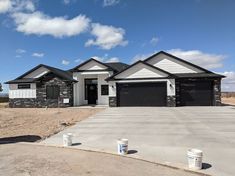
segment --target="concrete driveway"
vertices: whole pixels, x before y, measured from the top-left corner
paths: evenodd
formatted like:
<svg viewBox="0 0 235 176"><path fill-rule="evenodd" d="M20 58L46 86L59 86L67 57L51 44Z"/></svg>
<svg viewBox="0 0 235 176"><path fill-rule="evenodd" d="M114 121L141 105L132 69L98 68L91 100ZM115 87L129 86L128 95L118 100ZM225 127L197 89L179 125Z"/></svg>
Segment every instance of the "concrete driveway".
<svg viewBox="0 0 235 176"><path fill-rule="evenodd" d="M186 150L190 148L198 148L203 150L204 154L204 165L205 169L202 172L219 176L230 176L235 175L235 167L233 166L235 161L235 107L187 107L167 108L163 107L155 108L145 107L141 108L137 107L129 108L109 108L79 123L74 126L43 141L43 143L54 145L62 145L62 134L69 132L75 133L74 142L74 147L93 150L103 151L112 153L116 153L116 139L121 138L129 138L129 148L132 154L127 156L145 159L150 161L161 162L171 165L185 167L187 164Z"/></svg>

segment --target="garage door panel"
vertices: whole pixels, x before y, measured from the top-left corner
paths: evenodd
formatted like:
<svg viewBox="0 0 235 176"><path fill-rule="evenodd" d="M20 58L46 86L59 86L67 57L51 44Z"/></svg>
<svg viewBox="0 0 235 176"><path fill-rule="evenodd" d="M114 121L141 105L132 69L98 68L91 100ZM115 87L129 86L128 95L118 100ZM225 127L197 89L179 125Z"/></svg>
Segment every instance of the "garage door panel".
<svg viewBox="0 0 235 176"><path fill-rule="evenodd" d="M166 83L124 83L122 84L118 84L118 105L121 106L166 106L166 96L167 92L166 87Z"/></svg>
<svg viewBox="0 0 235 176"><path fill-rule="evenodd" d="M190 81L186 82L182 82L180 88L180 98L181 106L211 106L212 104L212 96L213 90L212 85L213 85L211 81Z"/></svg>

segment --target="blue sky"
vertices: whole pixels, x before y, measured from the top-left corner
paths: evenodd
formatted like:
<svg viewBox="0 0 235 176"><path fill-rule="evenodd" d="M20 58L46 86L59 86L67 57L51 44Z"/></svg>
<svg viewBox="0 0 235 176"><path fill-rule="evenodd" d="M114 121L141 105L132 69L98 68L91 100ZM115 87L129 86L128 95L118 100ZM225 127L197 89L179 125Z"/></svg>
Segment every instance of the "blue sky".
<svg viewBox="0 0 235 176"><path fill-rule="evenodd" d="M35 66L41 63L64 69L72 68L90 57L94 57L105 62L118 61L128 63L132 63L137 60L145 58L157 51L163 50L216 72L226 75L227 77L223 82L223 91L235 91L235 55L234 51L235 41L235 1L231 0L121 0L55 0L51 1L41 0L0 0L0 38L1 42L0 47L0 82L4 82L15 78ZM7 85L4 85L4 91L7 92Z"/></svg>

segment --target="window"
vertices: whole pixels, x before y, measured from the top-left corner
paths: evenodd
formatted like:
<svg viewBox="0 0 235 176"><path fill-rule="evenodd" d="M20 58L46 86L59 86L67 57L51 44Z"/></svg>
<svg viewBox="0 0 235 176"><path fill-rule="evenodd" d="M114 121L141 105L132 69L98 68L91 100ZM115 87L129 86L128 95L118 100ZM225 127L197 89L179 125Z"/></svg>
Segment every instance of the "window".
<svg viewBox="0 0 235 176"><path fill-rule="evenodd" d="M18 84L18 89L30 89L31 87L31 85L29 84Z"/></svg>
<svg viewBox="0 0 235 176"><path fill-rule="evenodd" d="M58 99L60 92L59 86L55 85L51 86L46 86L46 93L47 99Z"/></svg>
<svg viewBox="0 0 235 176"><path fill-rule="evenodd" d="M101 95L109 95L109 89L108 85L101 85Z"/></svg>

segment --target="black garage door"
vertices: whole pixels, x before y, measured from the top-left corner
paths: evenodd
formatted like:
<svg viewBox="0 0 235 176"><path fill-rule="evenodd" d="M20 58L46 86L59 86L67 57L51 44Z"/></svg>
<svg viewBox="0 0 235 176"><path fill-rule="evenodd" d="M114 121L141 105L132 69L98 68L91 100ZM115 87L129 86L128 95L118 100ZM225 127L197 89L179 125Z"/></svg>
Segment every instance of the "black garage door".
<svg viewBox="0 0 235 176"><path fill-rule="evenodd" d="M166 83L164 82L159 82L157 83L127 83L117 84L117 96L118 106L166 106L167 92Z"/></svg>
<svg viewBox="0 0 235 176"><path fill-rule="evenodd" d="M212 104L213 98L213 86L212 81L188 81L184 82L181 82L180 85L180 105L183 106L211 106Z"/></svg>

